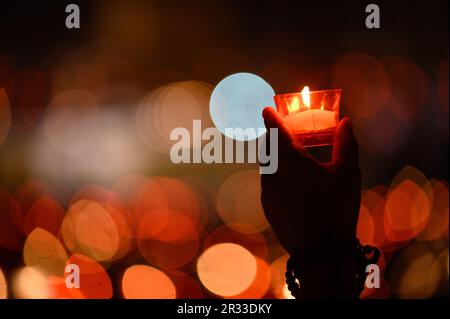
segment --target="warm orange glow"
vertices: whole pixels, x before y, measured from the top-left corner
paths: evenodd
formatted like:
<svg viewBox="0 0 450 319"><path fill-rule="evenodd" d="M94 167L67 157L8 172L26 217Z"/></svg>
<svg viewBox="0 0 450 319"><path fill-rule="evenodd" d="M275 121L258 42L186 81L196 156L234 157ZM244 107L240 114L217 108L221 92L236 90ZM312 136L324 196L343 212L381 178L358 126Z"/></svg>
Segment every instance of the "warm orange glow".
<svg viewBox="0 0 450 319"><path fill-rule="evenodd" d="M303 105L308 108L310 108L311 105L310 100L310 91L308 86L305 86L301 92L302 99L303 101Z"/></svg>
<svg viewBox="0 0 450 319"><path fill-rule="evenodd" d="M25 217L24 223L24 227L25 235L30 234L34 229L38 227L44 229L54 235L57 235L64 217L64 210L51 196L45 195L40 198L34 202L28 211Z"/></svg>
<svg viewBox="0 0 450 319"><path fill-rule="evenodd" d="M100 204L94 201L86 200L80 200L70 207L69 211L65 217L62 226L62 234L67 247L73 252L82 253L98 261L107 261L112 259L116 254L119 248L120 242L120 238L116 224L107 210Z"/></svg>
<svg viewBox="0 0 450 319"><path fill-rule="evenodd" d="M188 274L178 270L173 270L169 271L164 271L170 278L174 284L176 289L176 297L179 299L199 299L204 298L204 294L202 289L198 281Z"/></svg>
<svg viewBox="0 0 450 319"><path fill-rule="evenodd" d="M380 283L380 288L374 288L370 289L366 287L365 288L361 294L359 299L385 299L390 298L391 294L391 290L388 281L381 274Z"/></svg>
<svg viewBox="0 0 450 319"><path fill-rule="evenodd" d="M53 299L71 299L75 298L69 293L69 288L66 287L66 283L63 277L54 276L50 276L47 281L49 292L50 298Z"/></svg>
<svg viewBox="0 0 450 319"><path fill-rule="evenodd" d="M185 240L194 237L202 227L203 222L201 220L199 203L193 191L183 182L177 179L162 177L158 177L147 182L134 197L134 203L132 209L135 215L136 220L139 224L138 236L142 235L146 238L152 238L169 241L174 240ZM142 231L144 226L146 231Z"/></svg>
<svg viewBox="0 0 450 319"><path fill-rule="evenodd" d="M362 204L360 208L359 217L357 227L357 236L363 245L364 244L369 244L374 245L373 239L375 230L373 218L367 208Z"/></svg>
<svg viewBox="0 0 450 319"><path fill-rule="evenodd" d="M119 236L114 222L108 213L99 204L93 203L87 206L78 217L76 228L76 237L79 245L86 254L99 261L104 261L112 259L118 249L119 241Z"/></svg>
<svg viewBox="0 0 450 319"><path fill-rule="evenodd" d="M281 299L295 299L292 295L288 288L287 284L285 284L283 285L282 294L283 298Z"/></svg>
<svg viewBox="0 0 450 319"><path fill-rule="evenodd" d="M75 264L79 266L80 272L80 288L75 288L67 289L72 297L78 299L108 299L112 297L113 293L112 282L104 268L94 260L86 256L79 254L74 254L68 259L67 264ZM65 280L69 274L70 273L65 273Z"/></svg>
<svg viewBox="0 0 450 319"><path fill-rule="evenodd" d="M379 247L383 245L387 242L384 226L385 203L385 199L374 189L362 193L361 205L367 208L373 220L374 230L372 241L375 245Z"/></svg>
<svg viewBox="0 0 450 319"><path fill-rule="evenodd" d="M138 239L138 245L141 255L149 262L163 269L177 269L189 263L195 256L199 248L199 239L196 237L189 240L169 242L165 241L161 241L153 238L149 239Z"/></svg>
<svg viewBox="0 0 450 319"><path fill-rule="evenodd" d="M176 290L174 285L170 278L163 272L155 268L144 265L135 265L128 268L125 272L122 279L122 291L124 298L129 299L174 299L176 296Z"/></svg>
<svg viewBox="0 0 450 319"><path fill-rule="evenodd" d="M294 97L291 102L291 103L288 104L288 112L291 113L296 111L300 109L300 104L298 96L294 96Z"/></svg>
<svg viewBox="0 0 450 319"><path fill-rule="evenodd" d="M449 218L449 194L448 187L447 183L442 182L437 180L432 180L431 183L433 190L433 201L431 213L430 218L427 225L423 231L418 237L418 239L423 240L435 240L441 238L446 234L448 234Z"/></svg>
<svg viewBox="0 0 450 319"><path fill-rule="evenodd" d="M190 189L194 195L198 204L199 210L199 216L197 224L198 231L203 230L207 224L214 225L218 221L219 217L217 213L210 210L209 205L212 205L212 201L216 190L204 180L200 177L194 176L184 176L180 178Z"/></svg>
<svg viewBox="0 0 450 319"><path fill-rule="evenodd" d="M225 304L234 299L294 299L285 281L294 280L306 293L309 282L317 288L343 280L339 263L347 269L347 279L359 279L366 269L340 257L341 252L327 249L347 243L351 234L367 253L369 245L379 249L378 269L371 268L369 279L359 298L378 299L424 298L439 299L448 297L449 269L449 176L444 165L449 134L449 62L441 43L436 51L441 31L422 32L430 41L415 51L413 36L399 41L385 33L373 38L372 45L352 44L350 28L340 27L339 14L319 5L259 10L237 13L232 4L165 6L143 1L100 1L92 6L92 18L89 46L66 45L30 60L34 52L0 51L0 307L3 299L39 298L52 299L188 299L182 312L199 312L204 299L223 299ZM256 58L254 52L263 50L257 41L239 47L243 39L224 17L233 16L234 20L282 15L284 20L309 7L314 11L305 23L312 32L281 28L261 34L255 25L246 38L266 38L266 53ZM287 155L277 140L267 129L274 115L304 152L318 160L304 163L288 143ZM341 147L342 155L356 155L354 170L325 163L348 136L352 142ZM308 266L321 268L313 259L328 258L329 279L319 274L308 279ZM263 176L257 162L269 160L275 170L278 158L278 174ZM288 259L296 263L296 252L300 260L295 278L286 277ZM171 317L149 307L137 317ZM313 209L304 201L305 187L316 194ZM344 117L350 117L352 132L342 132ZM18 39L25 29L20 28L6 39ZM297 206L293 217L283 220L291 206ZM372 51L387 36L386 48ZM343 209L353 215L331 216ZM45 316L57 310L50 307L40 314ZM210 309L213 318L222 309ZM235 306L234 312L245 311L244 307ZM325 26L334 39L328 41ZM0 314L8 317L6 309L0 308ZM432 5L433 14L442 6ZM60 315L70 314L69 306ZM45 56L43 63L33 63Z"/></svg>
<svg viewBox="0 0 450 319"><path fill-rule="evenodd" d="M271 292L274 297L280 299L291 299L293 298L290 294L289 290L287 289L285 277L286 268L286 264L289 257L290 256L286 254L279 257L270 265L271 273Z"/></svg>
<svg viewBox="0 0 450 319"><path fill-rule="evenodd" d="M224 296L231 296L239 294L248 289L254 280L257 272L257 263L255 258L251 253L241 246L229 243L225 243L216 245L206 250L199 258L197 262L197 271L202 284L209 290L217 295Z"/></svg>
<svg viewBox="0 0 450 319"><path fill-rule="evenodd" d="M265 217L260 198L261 194L260 176L258 170L244 170L231 175L220 187L217 193L216 201L217 205L217 210L221 218L230 228L243 233L253 233L265 230L270 226Z"/></svg>
<svg viewBox="0 0 450 319"><path fill-rule="evenodd" d="M130 174L121 177L113 183L111 188L114 193L117 194L118 198L128 206L132 205L133 195L138 193L150 180L149 178L143 175L135 174Z"/></svg>
<svg viewBox="0 0 450 319"><path fill-rule="evenodd" d="M28 236L23 249L23 258L26 266L34 267L37 270L44 275L48 276L52 275L57 276L63 276L66 260L67 262L68 257L63 247L56 237L55 237L50 233L45 230L40 228L36 228Z"/></svg>
<svg viewBox="0 0 450 319"><path fill-rule="evenodd" d="M89 215L98 210L99 218L105 221L103 224L100 220L96 222L96 225L101 224L105 232L106 230L103 226L109 225L109 230L112 231L109 235L115 237L114 233L117 233L118 245L115 247L116 239L112 239L113 245L110 245L110 255L107 259L117 260L124 256L129 252L135 224L132 214L127 210L126 203L114 192L102 186L93 184L90 184L83 187L74 194L70 200L69 211L65 219L63 230L64 239L70 242L65 244L72 250L74 246L70 241L75 240L76 230L73 226L84 227L78 222L81 215ZM98 243L94 245L98 251L98 244L100 244L97 240L93 240ZM86 251L81 251L79 251L89 255ZM91 235L88 241L93 239ZM81 239L76 241L80 243ZM116 248L115 252L111 251ZM69 230L73 228L72 232Z"/></svg>
<svg viewBox="0 0 450 319"><path fill-rule="evenodd" d="M204 240L203 251L214 245L222 243L234 243L239 245L245 248L253 254L253 255L262 259L266 259L268 255L267 241L265 237L262 233L256 232L258 233L247 234L236 231L225 225L221 225L209 234L209 236Z"/></svg>
<svg viewBox="0 0 450 319"><path fill-rule="evenodd" d="M257 262L257 271L256 276L252 283L246 290L239 294L234 296L227 297L227 298L238 299L258 299L263 297L267 292L270 286L271 280L271 272L270 268L265 261L259 258L255 257Z"/></svg>
<svg viewBox="0 0 450 319"><path fill-rule="evenodd" d="M14 294L17 298L26 299L46 299L50 297L50 292L45 275L44 275L33 267L23 267L15 273L13 280L13 290Z"/></svg>
<svg viewBox="0 0 450 319"><path fill-rule="evenodd" d="M388 194L386 202L386 208L384 221L385 231L388 238L392 241L405 241L414 237L425 228L430 214L430 204L428 198L423 190L416 184L409 180L405 180L398 185Z"/></svg>
<svg viewBox="0 0 450 319"><path fill-rule="evenodd" d="M0 267L0 299L6 299L7 297L7 284L6 279Z"/></svg>
<svg viewBox="0 0 450 319"><path fill-rule="evenodd" d="M198 232L196 226L193 221L183 214L179 212L171 210L167 210L160 215L168 217L164 221L164 223L158 224L154 222L152 223L156 230L151 231L151 235L146 237L152 237L161 241L171 242L189 240L195 238ZM142 227L144 227L144 230L148 232L150 228L145 227L149 221L148 215L143 220ZM146 234L138 232L140 238L143 238Z"/></svg>
<svg viewBox="0 0 450 319"><path fill-rule="evenodd" d="M42 182L42 181L30 178L24 182L15 190L14 195L16 199L18 204L13 207L10 207L11 220L16 228L20 233L25 234L25 219L27 213L34 203L44 196L52 196L52 192L46 183Z"/></svg>
<svg viewBox="0 0 450 319"><path fill-rule="evenodd" d="M124 208L124 205L117 195L113 192L105 187L93 184L88 185L83 187L74 194L70 201L69 206L70 206L81 200L89 200L103 204L107 204L118 209Z"/></svg>

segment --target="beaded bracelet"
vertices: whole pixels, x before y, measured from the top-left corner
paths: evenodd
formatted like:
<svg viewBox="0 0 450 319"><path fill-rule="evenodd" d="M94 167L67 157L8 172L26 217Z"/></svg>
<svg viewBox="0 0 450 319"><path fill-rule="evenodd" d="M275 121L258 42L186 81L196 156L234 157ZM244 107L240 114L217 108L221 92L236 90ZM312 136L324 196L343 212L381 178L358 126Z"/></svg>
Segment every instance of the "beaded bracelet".
<svg viewBox="0 0 450 319"><path fill-rule="evenodd" d="M356 238L348 245L340 247L335 247L331 250L333 254L342 256L345 255L355 258L357 263L357 271L355 275L355 279L356 283L355 287L354 296L358 297L364 289L365 281L367 276L366 269L367 265L376 264L380 256L380 252L378 248L367 245L361 245L358 239ZM309 260L316 258L323 258L323 256L315 256L312 254L295 254L289 258L287 262L286 279L287 286L293 297L297 299L302 298L302 293L300 281L300 273L302 266L302 261Z"/></svg>

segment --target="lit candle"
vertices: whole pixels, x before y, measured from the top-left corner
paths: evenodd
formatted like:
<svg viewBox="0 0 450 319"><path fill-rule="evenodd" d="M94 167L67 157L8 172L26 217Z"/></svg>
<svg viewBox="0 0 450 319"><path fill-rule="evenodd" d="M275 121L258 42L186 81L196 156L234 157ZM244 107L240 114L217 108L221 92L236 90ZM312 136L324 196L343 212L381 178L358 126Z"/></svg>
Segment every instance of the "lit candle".
<svg viewBox="0 0 450 319"><path fill-rule="evenodd" d="M278 95L274 97L278 112L283 116L286 123L305 147L327 145L332 144L335 130L338 121L341 89L332 90L314 91L309 92L309 87L306 85L300 93L293 93Z"/></svg>
<svg viewBox="0 0 450 319"><path fill-rule="evenodd" d="M305 86L301 93L303 104L306 110L300 110L300 104L298 98L294 98L292 102L288 106L289 114L285 116L284 120L288 126L294 128L296 132L307 132L330 129L336 127L336 116L334 111L324 110L324 106L321 105L320 109L311 109L309 87Z"/></svg>

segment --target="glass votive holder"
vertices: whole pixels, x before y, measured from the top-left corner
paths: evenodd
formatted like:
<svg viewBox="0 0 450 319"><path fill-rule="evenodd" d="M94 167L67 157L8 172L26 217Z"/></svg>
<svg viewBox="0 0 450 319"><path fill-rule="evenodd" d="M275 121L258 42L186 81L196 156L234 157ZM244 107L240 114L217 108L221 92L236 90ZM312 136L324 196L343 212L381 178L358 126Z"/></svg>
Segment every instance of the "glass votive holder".
<svg viewBox="0 0 450 319"><path fill-rule="evenodd" d="M342 90L338 89L314 91L309 91L309 87L305 87L301 92L275 95L274 100L278 111L283 117L287 125L293 132L296 138L300 140L304 147L312 147L332 145L337 124L339 120L339 116L340 102Z"/></svg>

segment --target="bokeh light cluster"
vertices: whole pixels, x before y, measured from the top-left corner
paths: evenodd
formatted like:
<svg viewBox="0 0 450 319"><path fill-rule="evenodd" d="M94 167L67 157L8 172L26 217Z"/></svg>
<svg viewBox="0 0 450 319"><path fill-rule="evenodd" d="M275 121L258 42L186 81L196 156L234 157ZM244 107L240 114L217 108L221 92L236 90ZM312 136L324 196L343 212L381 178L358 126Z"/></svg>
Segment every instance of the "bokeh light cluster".
<svg viewBox="0 0 450 319"><path fill-rule="evenodd" d="M260 193L257 170L246 169L232 174L215 187L195 178L149 177L134 175L122 177L108 188L98 185L87 185L76 192L67 203L59 203L48 186L37 180L28 180L11 193L5 189L1 190L0 248L4 250L15 251L21 255L21 261L16 267L6 268L0 274L0 293L1 297L36 298L191 298L212 297L235 298L292 298L285 285L284 273L288 255L276 240L263 215L258 200ZM357 234L362 242L380 247L382 254L379 264L382 275L381 289L365 289L363 298L380 298L392 296L403 298L426 298L444 293L448 277L448 233L449 195L447 181L428 178L413 166L405 166L388 185L379 185L363 191ZM67 289L65 281L69 273L64 268L69 264L77 264L80 268L83 285L77 289Z"/></svg>
<svg viewBox="0 0 450 319"><path fill-rule="evenodd" d="M228 49L227 44L233 37L215 37L210 34L228 34L222 29L236 28L230 21L247 21L245 16L230 16L230 7L208 8L206 20L195 18L202 8L193 5L188 11L170 7L171 17L179 23L166 23L149 2L109 2L98 3L98 15L88 44L48 57L39 68L14 62L14 54L0 54L0 298L292 298L285 284L287 253L278 242L265 217L260 202L260 178L257 164L173 164L168 154L174 143L169 137L173 129L183 127L190 133L191 139L183 148L196 152L207 142L194 143L193 120L201 120L202 129L216 126L223 133L224 127L263 127L261 111L264 106L273 106L272 95L300 91L306 84L313 90L339 88L343 90L341 112L352 119L359 144L363 191L357 233L362 242L380 247L381 289L365 289L362 298L424 298L448 295L448 240L449 200L447 167L449 124L448 59L426 67L411 58L349 50L324 58L313 42L298 32L298 42L275 30L251 39L250 34L236 40L242 50ZM82 287L68 289L66 267L70 264L80 265ZM296 42L317 54L287 52ZM195 30L196 39L179 37L180 29ZM160 37L161 23L167 29L168 37ZM255 46L259 37L265 48ZM332 41L327 47L342 46Z"/></svg>

